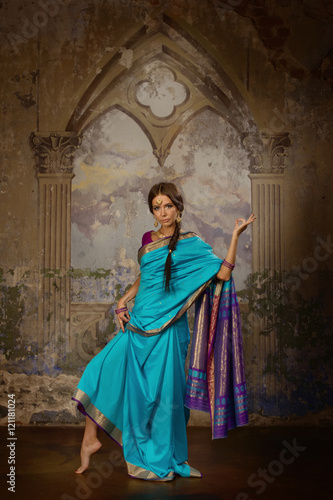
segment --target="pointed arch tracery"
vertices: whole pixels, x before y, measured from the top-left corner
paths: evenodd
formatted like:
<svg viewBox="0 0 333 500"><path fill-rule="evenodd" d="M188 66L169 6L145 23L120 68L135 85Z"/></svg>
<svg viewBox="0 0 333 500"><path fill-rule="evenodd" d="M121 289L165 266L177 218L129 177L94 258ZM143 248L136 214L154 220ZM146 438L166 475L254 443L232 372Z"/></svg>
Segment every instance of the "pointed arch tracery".
<svg viewBox="0 0 333 500"><path fill-rule="evenodd" d="M59 128L81 134L101 116L115 107L120 108L135 120L147 136L162 167L171 147L170 138L175 138L181 131L184 123L190 119L191 114L195 115L209 107L232 125L240 133L245 130L253 132L257 130L253 116L239 89L217 60L212 47L210 51L195 38L191 27L182 25L164 13L158 22L152 21L124 40L121 48L109 53L97 66L94 77L89 79L80 91L78 101L70 115L66 118ZM135 94L135 90L140 82L145 81L152 70L167 69L174 74L175 81L187 88L187 99L174 110L171 117L157 118L145 106L141 106ZM259 111L256 109L257 119L261 120Z"/></svg>

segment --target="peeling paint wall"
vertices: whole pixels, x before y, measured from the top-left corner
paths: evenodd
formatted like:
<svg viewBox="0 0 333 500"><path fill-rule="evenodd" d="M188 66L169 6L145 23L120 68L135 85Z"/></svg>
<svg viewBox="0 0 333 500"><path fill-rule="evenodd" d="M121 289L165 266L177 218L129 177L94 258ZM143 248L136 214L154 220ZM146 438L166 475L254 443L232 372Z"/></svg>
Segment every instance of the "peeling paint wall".
<svg viewBox="0 0 333 500"><path fill-rule="evenodd" d="M163 179L177 181L185 196L184 229L196 230L223 258L230 240L234 217L250 214L253 201L248 167L263 157L262 148L250 153L243 147L243 134L263 133L271 136L288 132L292 143L285 161L282 201L283 223L280 230L285 258L284 268L276 276L265 269L253 273L251 236L246 233L240 242L235 279L242 303L245 350L253 422L272 423L277 416L286 419L308 416L308 421L332 421L332 304L332 181L331 154L333 59L332 12L325 2L298 1L217 2L201 1L104 1L51 0L34 3L15 0L1 2L1 105L0 242L1 246L0 317L1 384L5 388L0 403L0 423L6 423L6 391L18 393L21 422L78 422L75 407L67 401L89 358L117 333L113 312L114 304L138 275L137 253L143 233L153 228L146 201L150 185ZM63 132L68 124L81 124L75 131L82 133L82 143L75 153L71 199L71 250L70 269L40 269L42 205L29 137L31 132ZM70 300L78 310L63 318L65 329L47 339L40 321L45 276L55 296L61 280L70 286ZM178 131L168 150L156 124L169 123L164 130ZM89 328L80 323L80 304L90 303ZM116 82L110 95L99 92L106 74ZM83 96L96 104L90 121L80 114L86 105ZM114 96L128 103L130 112L114 105ZM113 74L105 70L112 57L119 59ZM46 386L51 392L37 397L35 388ZM176 121L188 104L181 127ZM145 51L139 46L143 39L150 49ZM270 220L267 214L258 213L258 219ZM199 416L194 416L194 423L203 423ZM195 104L198 113L191 116Z"/></svg>

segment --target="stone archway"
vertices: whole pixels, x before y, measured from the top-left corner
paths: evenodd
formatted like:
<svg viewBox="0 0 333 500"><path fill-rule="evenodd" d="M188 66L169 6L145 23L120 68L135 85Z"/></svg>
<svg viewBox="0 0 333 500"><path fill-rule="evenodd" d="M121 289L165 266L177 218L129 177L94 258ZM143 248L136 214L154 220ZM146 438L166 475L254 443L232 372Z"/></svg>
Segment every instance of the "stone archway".
<svg viewBox="0 0 333 500"><path fill-rule="evenodd" d="M77 97L77 103L55 132L32 133L30 141L35 153L37 174L39 185L39 262L40 272L38 345L43 354L39 363L55 366L67 352L76 351L86 362L93 354L82 349L82 337L88 329L95 338L99 320L106 315L110 304L70 304L70 255L71 229L70 225L71 181L74 175L72 162L75 151L80 145L82 135L98 118L112 109L116 108L131 116L146 134L161 168L165 163L172 144L188 122L208 108L227 121L237 132L249 154L249 164L253 211L260 214L260 222L253 231L253 271L284 268L283 211L283 175L286 151L291 146L288 133L268 134L258 108L231 70L227 70L222 57L188 25L181 23L161 11L155 18L142 25L133 33L119 41L118 48L108 54L98 65L96 71L83 86ZM171 108L158 116L151 101L142 94L152 83L152 74L156 80L164 73L177 85L181 86L183 98ZM274 340L267 341L260 339L263 356L274 348ZM257 375L258 380L262 371L260 365Z"/></svg>

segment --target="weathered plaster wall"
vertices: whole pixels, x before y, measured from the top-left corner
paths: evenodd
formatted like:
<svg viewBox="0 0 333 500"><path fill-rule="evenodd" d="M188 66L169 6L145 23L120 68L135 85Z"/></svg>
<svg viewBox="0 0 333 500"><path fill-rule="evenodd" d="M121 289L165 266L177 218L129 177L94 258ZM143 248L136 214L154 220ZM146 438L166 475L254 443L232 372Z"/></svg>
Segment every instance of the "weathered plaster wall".
<svg viewBox="0 0 333 500"><path fill-rule="evenodd" d="M73 182L72 239L72 265L76 268L84 268L95 270L99 268L112 269L117 283L119 282L117 270L120 266L128 269L129 275L133 280L138 273L137 251L141 244L142 234L152 228L153 216L149 213L146 200L150 186L161 180L161 170L151 150L150 144L137 124L130 118L118 111L112 111L93 125L84 138L82 146L75 159L75 178ZM246 163L246 152L240 148L239 139L233 130L220 118L211 112L207 111L192 120L175 141L163 171L163 179L176 181L186 196L186 206L183 218L183 229L195 231L214 247L221 258L225 255L234 225L234 213L250 213L250 184ZM238 288L243 288L244 280L251 270L250 233L244 235L239 250L240 271L236 277ZM104 296L108 297L111 290L105 289ZM85 286L86 293L91 293L91 288ZM101 295L94 300L103 300Z"/></svg>
<svg viewBox="0 0 333 500"><path fill-rule="evenodd" d="M145 200L150 184L163 178L178 181L186 197L185 227L197 231L222 257L229 241L234 216L249 214L251 207L249 166L254 157L242 146L242 135L226 120L209 110L203 111L185 125L173 143L164 165L160 166L149 140L136 121L119 109L108 110L84 130L81 148L76 151L72 189L72 244L71 301L76 302L104 303L111 306L110 314L98 309L99 329L87 329L81 336L80 352L87 356L86 361L73 349L54 365L41 349L40 304L40 234L38 228L40 202L29 135L33 131L63 131L84 92L101 70L103 61L119 49L123 68L128 72L113 92L126 98L126 85L138 76L140 68L136 68L135 52L124 47L125 40L148 23L152 33L165 13L171 21L164 28L180 49L188 52L190 61L195 62L194 46L203 47L202 64L213 54L232 83L227 89L243 99L237 110L244 113L242 133L264 132L271 135L289 132L292 142L284 174L283 223L286 274L273 277L263 272L251 276L251 243L249 234L241 242L235 277L240 296L248 305L243 320L252 420L272 423L268 416L282 416L289 421L304 416L313 423L331 423L332 389L332 305L332 180L331 157L333 61L332 52L332 11L326 2L298 1L217 2L195 1L100 1L53 0L36 2L10 1L1 2L1 174L0 178L1 294L0 338L2 379L1 422L6 423L6 399L8 390L17 394L20 422L78 422L76 410L69 400L73 388L89 357L117 332L111 309L117 299L135 278L138 271L136 256L142 233L153 226ZM272 338L273 351L262 366L261 342ZM214 88L207 79L202 87L187 79L192 94ZM154 109L162 118L166 113L162 99ZM49 278L55 291L59 285L53 269ZM176 104L183 100L182 87L175 89ZM154 106L142 90L142 102ZM194 415L193 423L204 422L201 416ZM53 346L67 340L59 336Z"/></svg>

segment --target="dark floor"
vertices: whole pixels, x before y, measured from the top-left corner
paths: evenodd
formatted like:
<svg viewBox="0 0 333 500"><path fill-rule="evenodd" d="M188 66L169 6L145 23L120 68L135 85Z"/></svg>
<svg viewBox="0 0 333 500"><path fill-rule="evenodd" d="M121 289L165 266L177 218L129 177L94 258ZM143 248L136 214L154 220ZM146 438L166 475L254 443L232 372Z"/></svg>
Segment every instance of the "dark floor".
<svg viewBox="0 0 333 500"><path fill-rule="evenodd" d="M122 456L121 448L100 430L103 447L92 459L92 467L82 476L78 476L73 472L79 464L79 449L83 431L83 427L19 427L16 432L15 450L16 484L15 494L9 492L6 475L9 471L8 459L10 452L7 427L0 428L1 461L1 483L0 497L18 500L42 499L77 500L135 499L162 500L168 497L176 499L271 500L320 500L333 499L333 428L300 428L296 427L276 428L243 427L230 431L228 439L211 441L210 429L189 427L188 431L189 451L189 463L203 473L202 479L176 477L174 481L167 483L148 482L129 478Z"/></svg>

